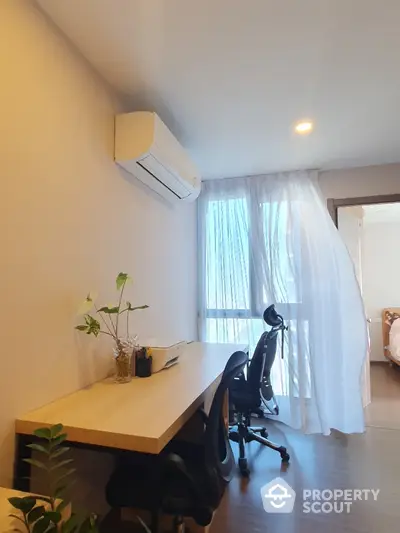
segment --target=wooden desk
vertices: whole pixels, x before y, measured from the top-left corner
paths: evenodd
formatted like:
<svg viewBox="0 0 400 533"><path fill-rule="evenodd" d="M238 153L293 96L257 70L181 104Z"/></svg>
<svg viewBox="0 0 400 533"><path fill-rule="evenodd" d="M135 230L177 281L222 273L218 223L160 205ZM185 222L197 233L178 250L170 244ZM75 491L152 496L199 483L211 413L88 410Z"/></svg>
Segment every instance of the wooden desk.
<svg viewBox="0 0 400 533"><path fill-rule="evenodd" d="M247 346L243 345L192 343L187 346L177 365L153 375L149 378L136 378L126 384L117 384L110 380L102 381L29 413L16 420L17 441L14 486L22 490L28 490L28 485L22 478L29 475L29 466L21 460L28 455L26 444L32 441L32 432L37 428L62 423L68 436L68 441L73 445L120 450L126 450L158 454L183 426L201 405L208 390L212 389L218 381L230 356L237 350L247 351Z"/></svg>

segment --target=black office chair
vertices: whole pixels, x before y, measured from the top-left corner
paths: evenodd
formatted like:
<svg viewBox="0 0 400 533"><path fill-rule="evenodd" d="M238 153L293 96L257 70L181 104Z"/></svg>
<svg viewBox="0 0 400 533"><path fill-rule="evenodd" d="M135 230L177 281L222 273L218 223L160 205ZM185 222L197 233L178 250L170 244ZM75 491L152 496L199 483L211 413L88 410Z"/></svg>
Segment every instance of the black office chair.
<svg viewBox="0 0 400 533"><path fill-rule="evenodd" d="M285 447L274 443L268 439L268 434L265 427L251 427L251 418L253 413L262 414L261 406L265 405L271 414L279 414L279 409L275 399L270 378L271 369L275 358L279 332L283 332L286 328L282 317L276 313L274 306L270 306L264 313L264 319L268 325L272 326L271 330L262 334L259 340L247 371L247 379L243 372L232 384L229 391L230 403L234 411L236 422L230 429L229 438L239 444L239 468L243 476L249 475L248 463L245 454L245 443L255 441L279 452L283 462L289 462L290 456Z"/></svg>
<svg viewBox="0 0 400 533"><path fill-rule="evenodd" d="M214 510L218 507L226 486L232 476L235 463L224 418L224 400L225 394L235 377L242 372L248 362L248 355L243 352L235 352L229 359L211 405L209 417L201 409L198 413L205 427L200 444L173 440L159 456L146 454L128 453L122 456L119 465L111 476L106 488L106 498L112 508L128 507L150 511L152 518L151 529L153 533L158 532L158 517L160 513L174 516L174 530L179 533L184 531L183 517L192 517L200 526L206 526L211 522Z"/></svg>

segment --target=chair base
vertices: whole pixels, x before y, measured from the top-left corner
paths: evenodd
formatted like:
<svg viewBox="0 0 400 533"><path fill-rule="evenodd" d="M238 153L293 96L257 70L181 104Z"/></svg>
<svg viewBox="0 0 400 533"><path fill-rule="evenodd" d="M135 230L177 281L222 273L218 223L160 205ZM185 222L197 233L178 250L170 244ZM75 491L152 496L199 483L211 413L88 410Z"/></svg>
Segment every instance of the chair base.
<svg viewBox="0 0 400 533"><path fill-rule="evenodd" d="M239 444L239 457L238 464L240 471L243 476L248 476L250 472L248 468L247 460L245 452L245 443L256 441L261 444L276 451L280 454L282 461L286 463L290 462L290 456L287 451L286 447L277 444L269 440L267 431L265 427L253 427L239 421L239 423L235 426L230 427L229 434L229 439Z"/></svg>

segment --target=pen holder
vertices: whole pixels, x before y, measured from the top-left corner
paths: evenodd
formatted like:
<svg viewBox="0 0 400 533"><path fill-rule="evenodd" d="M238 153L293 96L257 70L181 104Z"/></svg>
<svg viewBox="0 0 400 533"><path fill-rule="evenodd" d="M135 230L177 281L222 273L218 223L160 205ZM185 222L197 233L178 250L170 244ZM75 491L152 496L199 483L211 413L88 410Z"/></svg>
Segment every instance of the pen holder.
<svg viewBox="0 0 400 533"><path fill-rule="evenodd" d="M136 376L144 378L145 377L150 377L152 373L152 357L146 355L146 350L147 349L143 348L137 352L136 357Z"/></svg>

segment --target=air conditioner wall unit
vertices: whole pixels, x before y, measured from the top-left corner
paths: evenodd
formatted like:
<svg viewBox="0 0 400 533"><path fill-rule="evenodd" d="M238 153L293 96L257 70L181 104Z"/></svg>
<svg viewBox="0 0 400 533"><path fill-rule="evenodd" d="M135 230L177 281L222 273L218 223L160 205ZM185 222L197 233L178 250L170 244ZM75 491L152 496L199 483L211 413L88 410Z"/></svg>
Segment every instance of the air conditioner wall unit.
<svg viewBox="0 0 400 533"><path fill-rule="evenodd" d="M201 180L199 172L184 149L158 116L153 112L135 112L116 115L115 126L115 159L116 163L162 196L173 201L183 200L188 201L194 201L199 195L201 188Z"/></svg>

